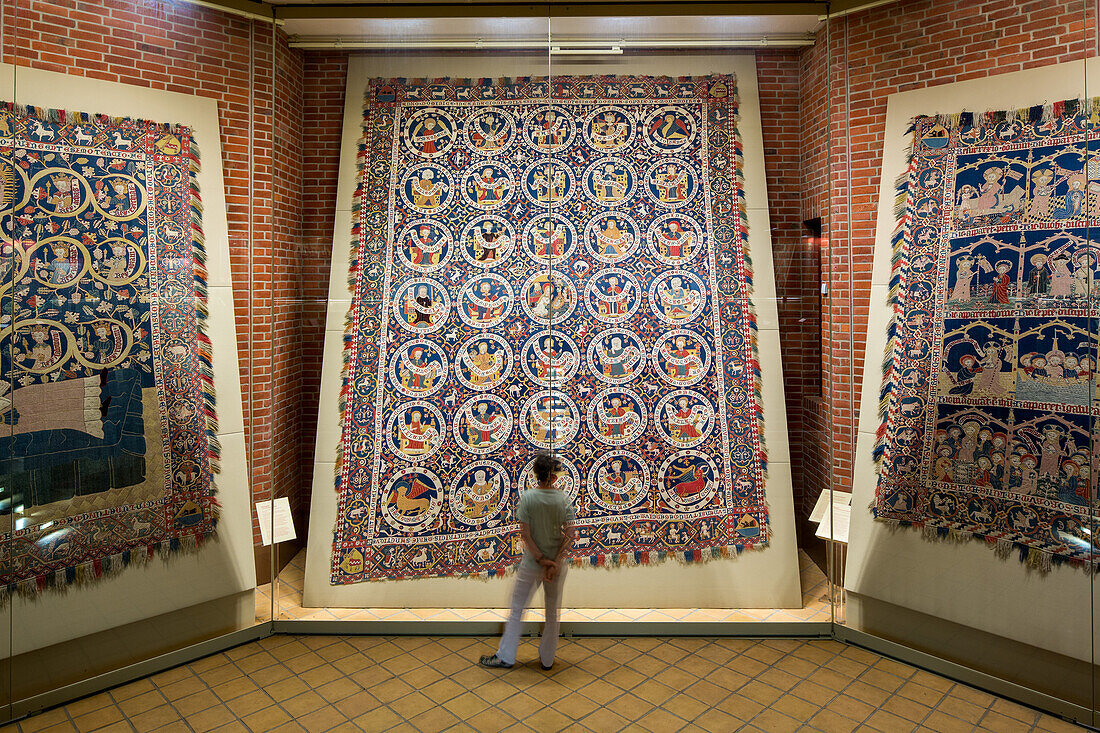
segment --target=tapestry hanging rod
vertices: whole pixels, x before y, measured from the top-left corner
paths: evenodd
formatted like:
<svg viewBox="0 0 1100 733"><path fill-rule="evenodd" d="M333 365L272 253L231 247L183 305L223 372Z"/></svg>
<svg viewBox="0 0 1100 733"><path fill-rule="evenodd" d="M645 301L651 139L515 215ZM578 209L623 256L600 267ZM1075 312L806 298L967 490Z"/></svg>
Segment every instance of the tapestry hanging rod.
<svg viewBox="0 0 1100 733"><path fill-rule="evenodd" d="M779 37L759 36L728 39L696 39L580 40L576 41L552 40L548 38L504 40L466 39L376 40L332 38L291 37L289 47L310 50L388 50L411 49L434 50L458 49L467 50L540 50L550 47L550 53L560 55L583 54L621 54L624 49L693 48L778 48L811 46L815 42L812 36Z"/></svg>

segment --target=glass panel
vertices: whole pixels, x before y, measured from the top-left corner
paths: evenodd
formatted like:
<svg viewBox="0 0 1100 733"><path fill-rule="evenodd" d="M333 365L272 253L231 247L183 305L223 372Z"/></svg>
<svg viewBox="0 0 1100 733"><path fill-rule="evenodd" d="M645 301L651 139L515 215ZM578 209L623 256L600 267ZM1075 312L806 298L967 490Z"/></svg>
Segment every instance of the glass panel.
<svg viewBox="0 0 1100 733"><path fill-rule="evenodd" d="M1092 577L1076 571L1092 562L1090 498L1093 316L1087 206L1093 195L1085 138L1093 121L1085 93L1085 3L1074 0L1038 7L1018 1L991 15L968 8L893 4L833 18L828 23L833 100L830 259L835 283L826 307L832 321L833 353L826 380L839 391L832 400L834 488L853 490L851 531L844 571L847 625L1070 703L1062 708L1088 723L1093 702ZM1021 26L1044 36L1044 43L1012 46ZM980 38L961 31L972 21L982 27Z"/></svg>
<svg viewBox="0 0 1100 733"><path fill-rule="evenodd" d="M819 404L818 223L803 215L800 199L800 56L810 44L817 16L673 17L556 17L551 20L552 95L577 125L576 138L556 155L580 191L557 208L581 236L575 252L561 258L561 272L573 282L582 302L561 326L574 339L584 364L561 388L576 403L582 426L561 452L576 464L580 480L577 560L585 564L614 563L630 566L596 578L579 574L570 582L569 603L581 620L596 618L612 607L626 620L651 619L653 607L673 621L831 621L827 576L798 542L796 515L813 483L804 445L807 405Z"/></svg>
<svg viewBox="0 0 1100 733"><path fill-rule="evenodd" d="M12 646L12 605L8 588L13 569L12 558L12 541L15 518L14 510L16 498L12 489L13 467L7 457L12 455L15 428L11 417L16 409L10 365L14 354L5 330L10 328L14 290L21 274L23 259L13 240L14 213L9 204L0 213L0 344L0 571L4 590L0 597L0 689L0 721L11 718L12 682L11 650ZM0 99L9 104L15 101L15 80L14 67L11 63L15 41L15 1L0 2L0 47L3 51L0 67ZM2 147L10 146L10 129L0 137Z"/></svg>
<svg viewBox="0 0 1100 733"><path fill-rule="evenodd" d="M270 261L271 24L184 2L142 1L132 3L22 4L3 19L13 30L12 58L18 66L15 108L7 117L12 161L3 188L13 200L3 239L15 241L17 268L25 268L6 298L3 333L5 381L14 384L15 420L4 420L14 461L5 462L5 489L15 496L8 581L19 591L10 602L14 700L19 701L256 623L256 577L248 458L269 455L270 416L269 387L257 378L270 373L270 321L263 316L269 293L254 290L252 275Z"/></svg>
<svg viewBox="0 0 1100 733"><path fill-rule="evenodd" d="M340 620L502 618L510 583L472 584L456 575L502 572L517 557L513 516L516 487L528 447L516 420L522 404L512 386L526 380L516 323L525 318L517 267L533 270L537 254L522 255L526 223L551 209L536 190L535 153L526 136L525 113L548 102L546 17L480 17L472 10L469 17L287 19L288 54L303 71L301 228L284 240L287 267L296 268L280 304L300 326L300 342L288 345L287 365L296 364L300 399L277 423L277 433L300 434L297 450L301 477L284 484L307 547L280 569L276 591L278 619Z"/></svg>

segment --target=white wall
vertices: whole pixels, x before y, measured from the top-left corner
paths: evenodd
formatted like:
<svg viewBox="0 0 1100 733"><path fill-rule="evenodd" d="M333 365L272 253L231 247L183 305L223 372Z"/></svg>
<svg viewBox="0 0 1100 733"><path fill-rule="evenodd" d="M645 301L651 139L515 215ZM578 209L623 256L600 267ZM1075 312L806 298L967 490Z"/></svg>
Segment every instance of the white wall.
<svg viewBox="0 0 1100 733"><path fill-rule="evenodd" d="M338 402L342 357L344 317L351 302L347 284L356 147L361 135L362 102L368 79L382 77L490 77L603 74L678 75L737 74L749 222L749 247L754 263L755 303L758 319L769 474L765 487L773 536L767 550L743 553L738 559L688 565L673 562L647 567L574 570L566 591L565 603L579 607L681 607L722 608L798 607L801 602L775 295L755 60L752 54L708 55L624 56L603 62L563 62L555 57L552 71L546 54L496 56L467 53L460 56L353 56L349 65L324 358L304 600L306 606L365 607L446 607L506 608L511 583L453 578L374 582L334 587L329 580L337 495L334 488L334 460L340 435Z"/></svg>

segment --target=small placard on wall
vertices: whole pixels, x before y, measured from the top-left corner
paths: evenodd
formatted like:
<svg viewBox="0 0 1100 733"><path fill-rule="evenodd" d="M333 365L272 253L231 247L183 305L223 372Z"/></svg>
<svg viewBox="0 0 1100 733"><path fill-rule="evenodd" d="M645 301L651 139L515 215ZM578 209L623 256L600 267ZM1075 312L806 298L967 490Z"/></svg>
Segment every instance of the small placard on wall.
<svg viewBox="0 0 1100 733"><path fill-rule="evenodd" d="M270 501L256 502L256 512L261 535L262 546L296 539L296 534L287 496Z"/></svg>

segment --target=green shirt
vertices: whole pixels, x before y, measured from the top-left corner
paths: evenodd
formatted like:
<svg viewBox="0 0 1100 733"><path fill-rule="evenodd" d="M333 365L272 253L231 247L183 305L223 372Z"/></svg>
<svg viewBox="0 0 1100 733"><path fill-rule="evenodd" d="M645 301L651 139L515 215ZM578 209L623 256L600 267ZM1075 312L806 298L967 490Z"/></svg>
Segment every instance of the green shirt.
<svg viewBox="0 0 1100 733"><path fill-rule="evenodd" d="M567 495L560 490L552 489L535 488L525 491L520 497L517 509L517 520L529 526L531 536L541 553L549 559L555 559L564 537L564 526L575 519L573 507ZM524 567L533 568L540 567L529 547L525 552L522 563Z"/></svg>

